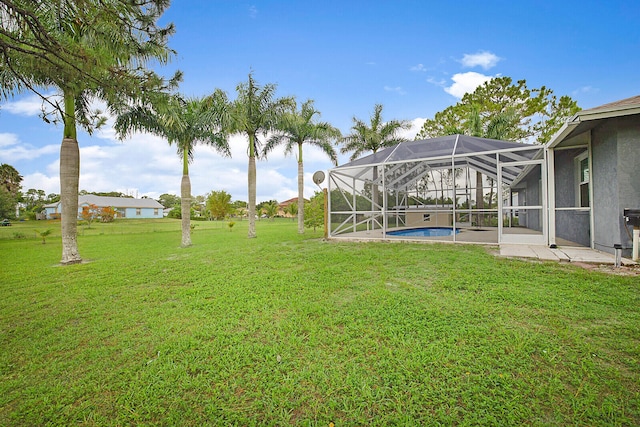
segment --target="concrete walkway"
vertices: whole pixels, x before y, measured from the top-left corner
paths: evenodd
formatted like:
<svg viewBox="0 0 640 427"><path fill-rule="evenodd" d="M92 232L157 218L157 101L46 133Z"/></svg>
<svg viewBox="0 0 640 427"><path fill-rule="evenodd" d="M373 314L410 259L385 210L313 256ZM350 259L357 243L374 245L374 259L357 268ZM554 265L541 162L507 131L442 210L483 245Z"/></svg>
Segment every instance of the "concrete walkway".
<svg viewBox="0 0 640 427"><path fill-rule="evenodd" d="M522 258L536 258L542 260L573 262L579 262L599 264L615 264L615 259L614 255L582 247L559 247L555 249L540 245L526 245L502 244L500 247L500 256ZM622 258L622 265L635 265L636 263L628 259Z"/></svg>

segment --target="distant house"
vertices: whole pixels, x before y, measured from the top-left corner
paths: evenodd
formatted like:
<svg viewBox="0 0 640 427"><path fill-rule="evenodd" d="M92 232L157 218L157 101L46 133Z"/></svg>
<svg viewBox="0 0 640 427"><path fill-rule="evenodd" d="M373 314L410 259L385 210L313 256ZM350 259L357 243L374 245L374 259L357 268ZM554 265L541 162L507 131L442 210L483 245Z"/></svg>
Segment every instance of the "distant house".
<svg viewBox="0 0 640 427"><path fill-rule="evenodd" d="M78 217L80 218L83 208L90 205L95 205L99 207L112 207L116 212L117 218L162 218L164 208L160 203L155 200L145 198L141 199L118 197L109 197L93 195L82 195L78 197ZM44 206L47 219L60 218L61 212L61 203L57 202Z"/></svg>
<svg viewBox="0 0 640 427"><path fill-rule="evenodd" d="M290 218L293 216L287 212L288 207L292 204L294 203L298 204L298 199L297 197L286 200L278 205L278 211L277 215L281 217L286 217ZM304 199L306 203L309 200L305 199Z"/></svg>

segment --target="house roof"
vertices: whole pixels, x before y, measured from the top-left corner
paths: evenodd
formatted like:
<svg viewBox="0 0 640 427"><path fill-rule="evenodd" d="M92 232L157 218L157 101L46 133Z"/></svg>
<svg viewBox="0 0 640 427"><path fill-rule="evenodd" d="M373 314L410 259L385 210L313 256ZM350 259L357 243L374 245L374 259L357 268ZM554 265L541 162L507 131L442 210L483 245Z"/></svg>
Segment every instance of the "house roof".
<svg viewBox="0 0 640 427"><path fill-rule="evenodd" d="M640 95L605 104L597 107L580 111L567 121L545 146L552 148L560 145L564 146L581 145L586 142L581 139L575 137L595 127L604 120L612 118L633 115L640 115Z"/></svg>
<svg viewBox="0 0 640 427"><path fill-rule="evenodd" d="M280 203L279 204L278 206L282 208L283 208L293 203L297 203L298 201L298 197L294 197L294 198L289 199ZM309 200L305 199L303 200L307 201Z"/></svg>
<svg viewBox="0 0 640 427"><path fill-rule="evenodd" d="M161 209L165 208L160 203L153 199L146 198L140 199L120 197L112 197L92 195L82 195L78 196L78 206L93 204L100 207L105 207L107 206L117 208L157 208ZM49 204L43 207L56 207L60 202Z"/></svg>

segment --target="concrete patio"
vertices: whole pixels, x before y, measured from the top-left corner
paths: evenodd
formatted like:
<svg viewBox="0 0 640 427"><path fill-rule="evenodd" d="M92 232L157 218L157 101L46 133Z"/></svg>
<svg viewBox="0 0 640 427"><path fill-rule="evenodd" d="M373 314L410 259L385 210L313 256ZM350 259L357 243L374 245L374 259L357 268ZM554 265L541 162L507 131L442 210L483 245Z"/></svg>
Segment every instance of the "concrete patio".
<svg viewBox="0 0 640 427"><path fill-rule="evenodd" d="M614 255L584 247L566 246L560 246L554 249L544 246L532 245L502 244L500 247L500 256L506 257L523 258L535 258L541 260L590 263L597 264L615 264L615 259ZM622 258L622 265L635 265L636 263L628 259Z"/></svg>

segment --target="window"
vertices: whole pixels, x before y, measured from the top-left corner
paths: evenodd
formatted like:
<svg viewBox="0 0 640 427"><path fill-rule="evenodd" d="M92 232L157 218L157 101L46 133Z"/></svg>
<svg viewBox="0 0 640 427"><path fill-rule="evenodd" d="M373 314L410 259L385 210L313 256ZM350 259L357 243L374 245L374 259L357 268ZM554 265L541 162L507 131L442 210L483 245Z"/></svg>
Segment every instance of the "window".
<svg viewBox="0 0 640 427"><path fill-rule="evenodd" d="M141 208L136 208L136 216L140 216L141 214Z"/></svg>
<svg viewBox="0 0 640 427"><path fill-rule="evenodd" d="M154 208L154 216L158 216L159 210L158 208Z"/></svg>
<svg viewBox="0 0 640 427"><path fill-rule="evenodd" d="M588 153L586 152L576 158L577 174L577 206L582 207L590 207L589 192L590 175Z"/></svg>

